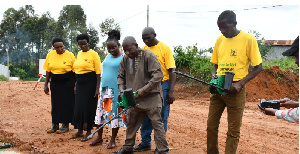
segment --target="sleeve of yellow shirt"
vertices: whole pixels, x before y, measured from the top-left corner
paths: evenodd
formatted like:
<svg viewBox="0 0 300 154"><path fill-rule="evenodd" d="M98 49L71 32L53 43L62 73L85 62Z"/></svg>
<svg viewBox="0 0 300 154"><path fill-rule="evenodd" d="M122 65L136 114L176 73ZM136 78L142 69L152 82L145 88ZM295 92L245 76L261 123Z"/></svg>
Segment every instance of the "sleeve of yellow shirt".
<svg viewBox="0 0 300 154"><path fill-rule="evenodd" d="M70 52L72 55L71 59L72 58L71 64L72 62L72 71L75 72L74 67L73 68L74 63L76 60L76 59L73 53Z"/></svg>
<svg viewBox="0 0 300 154"><path fill-rule="evenodd" d="M220 37L219 37L216 42L214 48L210 62L215 63L213 64L218 64L218 53L217 52L219 47L220 41Z"/></svg>
<svg viewBox="0 0 300 154"><path fill-rule="evenodd" d="M44 63L43 68L44 69L48 72L52 71L50 70L48 64L49 66L49 60L51 51L47 54L46 59Z"/></svg>
<svg viewBox="0 0 300 154"><path fill-rule="evenodd" d="M261 62L262 64L262 60L260 52L258 46L257 42L254 36L252 36L249 43L251 45L247 46L250 48L246 51L248 51L247 56L248 54L249 59L253 66L256 66L260 64Z"/></svg>
<svg viewBox="0 0 300 154"><path fill-rule="evenodd" d="M94 52L94 62L95 70L96 74L101 74L101 61L99 56L97 52Z"/></svg>
<svg viewBox="0 0 300 154"><path fill-rule="evenodd" d="M165 65L167 70L171 68L176 68L174 57L171 49L167 46L166 45L165 52L166 52L165 55L166 53L165 57L166 55L165 60Z"/></svg>

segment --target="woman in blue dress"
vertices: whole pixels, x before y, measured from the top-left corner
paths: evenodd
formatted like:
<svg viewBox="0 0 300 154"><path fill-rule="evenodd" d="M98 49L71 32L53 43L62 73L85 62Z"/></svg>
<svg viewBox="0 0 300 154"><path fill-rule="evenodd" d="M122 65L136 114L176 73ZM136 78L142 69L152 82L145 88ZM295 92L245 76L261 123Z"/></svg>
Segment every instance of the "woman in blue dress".
<svg viewBox="0 0 300 154"><path fill-rule="evenodd" d="M107 55L103 63L103 70L100 89L100 93L97 107L95 119L95 123L98 128L108 121L123 110L117 105L119 89L118 88L117 81L118 71L120 67L120 62L123 56L120 50L120 44L118 40L120 40L120 31L113 30L108 33L108 38L106 42L107 48L109 55ZM126 120L127 115L123 114L123 115L115 119L107 125L112 128L112 134L111 139L106 148L111 149L116 146L115 139L118 133L119 127L127 127ZM98 135L96 139L89 143L91 146L96 145L103 142L102 133L103 135L103 128L98 131Z"/></svg>

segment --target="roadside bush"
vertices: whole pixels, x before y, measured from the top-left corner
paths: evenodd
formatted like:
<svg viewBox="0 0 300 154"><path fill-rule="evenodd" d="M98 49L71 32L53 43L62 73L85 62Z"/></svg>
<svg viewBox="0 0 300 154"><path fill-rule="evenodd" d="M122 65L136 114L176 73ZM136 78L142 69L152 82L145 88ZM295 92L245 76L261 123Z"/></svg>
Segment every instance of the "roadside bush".
<svg viewBox="0 0 300 154"><path fill-rule="evenodd" d="M283 57L285 58L271 60L267 60L263 61L263 67L267 69L271 68L273 66L279 66L279 69L284 72L287 72L298 75L299 73L299 69L297 65L295 63L295 58L293 57Z"/></svg>
<svg viewBox="0 0 300 154"><path fill-rule="evenodd" d="M23 69L15 67L11 70L10 75L16 77L20 77L20 79L25 79L23 78L27 77L27 72Z"/></svg>
<svg viewBox="0 0 300 154"><path fill-rule="evenodd" d="M196 60L194 62L193 60L193 65L191 67L191 72L192 72L196 73L193 75L196 76L200 79L206 82L210 82L210 81L212 77L213 65L214 64L210 62L210 58L203 57L199 57L194 59Z"/></svg>
<svg viewBox="0 0 300 154"><path fill-rule="evenodd" d="M185 53L185 51L182 47L181 45L177 46L174 47L175 57L174 56L176 66L179 67L188 66L188 68L191 64L193 59L194 59L193 55Z"/></svg>
<svg viewBox="0 0 300 154"><path fill-rule="evenodd" d="M175 52L174 56L176 67L180 70L186 73L189 72L188 75L198 78L208 83L211 79L211 77L213 66L214 65L210 62L210 58L206 57L202 57L201 55L205 50L198 50L197 45L196 43L195 45L186 47L184 50L181 45L177 46L174 46L174 52ZM211 52L213 52L210 50L214 50L211 48L206 51ZM181 70L181 69L185 69L186 70Z"/></svg>
<svg viewBox="0 0 300 154"><path fill-rule="evenodd" d="M20 77L20 79L25 80L25 79L34 78L38 78L38 66L35 65L37 64L33 64L29 65L10 65L9 68L11 72L10 73L11 77L12 76Z"/></svg>
<svg viewBox="0 0 300 154"><path fill-rule="evenodd" d="M38 77L38 71L39 73L38 66L34 65L36 64L31 64L29 67L28 71L27 72L27 77L31 78L34 77Z"/></svg>
<svg viewBox="0 0 300 154"><path fill-rule="evenodd" d="M8 80L4 75L0 75L0 81L8 81Z"/></svg>

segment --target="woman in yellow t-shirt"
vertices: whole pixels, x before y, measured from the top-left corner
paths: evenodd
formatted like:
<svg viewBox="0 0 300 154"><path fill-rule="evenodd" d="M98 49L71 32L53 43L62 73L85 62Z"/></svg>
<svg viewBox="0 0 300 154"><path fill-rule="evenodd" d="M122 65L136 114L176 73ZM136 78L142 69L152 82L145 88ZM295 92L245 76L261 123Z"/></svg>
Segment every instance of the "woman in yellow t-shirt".
<svg viewBox="0 0 300 154"><path fill-rule="evenodd" d="M97 102L99 93L100 81L101 67L100 69L101 62L98 53L88 47L89 43L89 37L85 34L81 34L77 36L77 40L78 44L81 49L77 56L77 59L74 63L74 70L76 74L76 83L75 104L74 115L72 125L74 125L74 129L78 129L78 131L70 137L75 138L83 136L82 141L88 141L87 137L91 134L91 129L93 128L95 116L95 112L97 107ZM87 131L84 137L83 135L83 130Z"/></svg>
<svg viewBox="0 0 300 154"><path fill-rule="evenodd" d="M46 78L44 88L44 92L49 95L49 91L48 82L51 77L50 87L51 91L51 103L52 127L46 133L52 133L56 132L59 133L63 133L69 131L69 123L71 123L73 118L74 112L75 97L74 93L75 79L75 74L73 71L73 64L75 61L75 56L70 52L64 49L64 44L63 40L59 38L55 38L52 42L54 49L48 53L43 67L46 71ZM59 130L59 123L62 123L62 126Z"/></svg>

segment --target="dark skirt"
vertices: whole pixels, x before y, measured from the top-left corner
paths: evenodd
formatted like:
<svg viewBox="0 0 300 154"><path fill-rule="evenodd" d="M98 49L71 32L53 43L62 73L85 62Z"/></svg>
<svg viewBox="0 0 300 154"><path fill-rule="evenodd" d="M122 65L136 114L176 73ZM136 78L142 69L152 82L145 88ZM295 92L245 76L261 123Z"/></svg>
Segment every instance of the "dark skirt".
<svg viewBox="0 0 300 154"><path fill-rule="evenodd" d="M94 125L94 121L96 112L97 104L98 97L94 97L96 88L97 81L96 74L95 72L88 72L90 73L82 74L76 74L77 86L76 84L75 105L74 115L73 119L72 124L75 127L73 128L87 131L92 129Z"/></svg>
<svg viewBox="0 0 300 154"><path fill-rule="evenodd" d="M52 119L52 123L63 123L67 124L72 122L73 117L74 113L75 96L74 92L75 80L75 73L71 71L64 74L51 74L50 88L51 92L51 104L52 108L51 111Z"/></svg>

